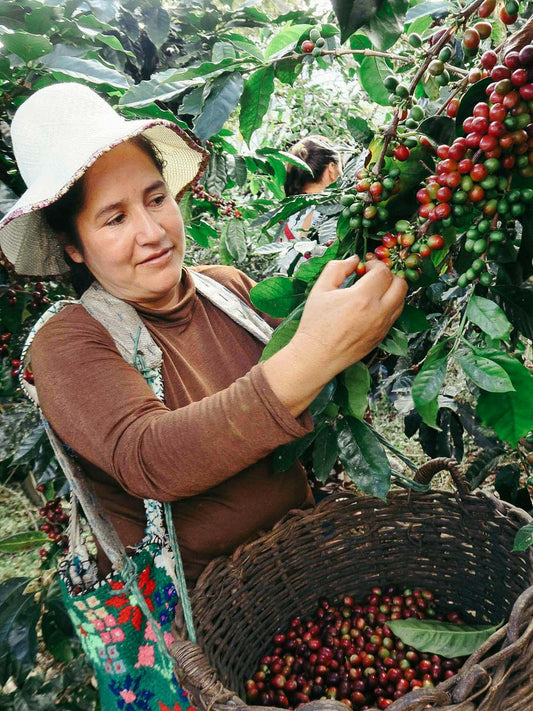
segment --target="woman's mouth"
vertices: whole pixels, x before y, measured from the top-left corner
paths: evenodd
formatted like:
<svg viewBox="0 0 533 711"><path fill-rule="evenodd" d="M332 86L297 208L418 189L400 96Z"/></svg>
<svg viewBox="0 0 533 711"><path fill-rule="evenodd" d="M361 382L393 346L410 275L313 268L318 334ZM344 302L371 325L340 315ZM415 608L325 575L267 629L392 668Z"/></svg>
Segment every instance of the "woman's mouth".
<svg viewBox="0 0 533 711"><path fill-rule="evenodd" d="M173 251L172 246L163 250L159 250L140 262L139 264L142 265L153 266L151 265L157 266L166 262L164 261L170 260Z"/></svg>

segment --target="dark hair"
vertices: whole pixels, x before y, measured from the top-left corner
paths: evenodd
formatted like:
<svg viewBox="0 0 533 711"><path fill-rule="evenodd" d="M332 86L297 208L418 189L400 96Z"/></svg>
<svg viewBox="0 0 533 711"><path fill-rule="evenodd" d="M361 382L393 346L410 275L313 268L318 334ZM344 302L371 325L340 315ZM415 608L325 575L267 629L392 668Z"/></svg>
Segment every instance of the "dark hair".
<svg viewBox="0 0 533 711"><path fill-rule="evenodd" d="M71 187L66 194L50 205L42 209L43 216L47 224L56 234L63 247L73 246L83 255L83 246L77 228L77 218L84 206L85 199L84 184L85 173ZM78 298L90 285L94 278L85 263L79 263L72 260L65 249L63 256L70 270L71 281ZM160 173L163 174L164 162L157 149L151 141L141 134L130 139L129 142L140 148L152 161Z"/></svg>
<svg viewBox="0 0 533 711"><path fill-rule="evenodd" d="M307 184L320 181L328 165L333 162L340 168L340 156L329 139L318 136L308 136L297 143L290 149L291 153L306 162L312 171L312 175L307 171L296 165L288 164L286 170L286 178L284 186L286 196L302 194Z"/></svg>

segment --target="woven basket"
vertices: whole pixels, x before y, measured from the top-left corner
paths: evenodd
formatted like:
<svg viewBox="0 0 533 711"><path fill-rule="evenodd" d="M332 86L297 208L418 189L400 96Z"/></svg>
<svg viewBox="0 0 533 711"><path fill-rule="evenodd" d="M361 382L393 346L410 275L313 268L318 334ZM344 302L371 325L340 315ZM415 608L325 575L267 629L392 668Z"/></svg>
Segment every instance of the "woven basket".
<svg viewBox="0 0 533 711"><path fill-rule="evenodd" d="M347 593L360 600L372 586L392 584L402 587L425 587L435 591L438 604L443 610L460 609L470 614L479 625L509 621L470 656L457 675L433 688L416 689L389 705L389 711L415 711L428 708L459 711L525 711L533 708L533 552L512 553L516 531L531 519L526 513L483 492L471 493L455 461L437 458L418 469L416 480L428 484L435 473L447 468L455 482L456 492L431 490L423 494L404 490L390 492L387 503L371 497L344 492L330 495L312 510L292 512L260 539L240 547L231 557L214 560L201 576L191 596L198 644L187 641L179 614L174 631L176 641L171 647L177 678L190 695L192 703L202 710L256 709L242 701L245 680L254 674L260 657L267 652L275 633L285 630L291 617L313 615L319 595L334 598ZM318 700L298 707L303 711L347 710L341 702Z"/></svg>

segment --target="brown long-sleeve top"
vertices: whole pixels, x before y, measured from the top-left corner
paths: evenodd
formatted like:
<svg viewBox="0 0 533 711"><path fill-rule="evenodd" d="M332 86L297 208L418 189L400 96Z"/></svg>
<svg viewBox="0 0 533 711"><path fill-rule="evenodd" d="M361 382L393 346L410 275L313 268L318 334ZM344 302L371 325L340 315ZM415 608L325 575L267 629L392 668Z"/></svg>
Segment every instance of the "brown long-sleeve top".
<svg viewBox="0 0 533 711"><path fill-rule="evenodd" d="M180 303L169 311L158 311L135 307L163 354L164 403L160 402L138 372L121 357L108 331L79 305L68 307L52 318L36 335L31 351L35 382L44 414L61 439L75 451L125 546L133 546L142 539L145 525L143 497L172 502L174 522L188 580L192 583L210 560L231 551L280 519L290 509L311 505L312 499L304 471L299 464L279 475L273 472L269 455L278 446L307 434L313 427L308 412L295 419L272 392L258 363L263 345L196 291L189 272L184 268ZM201 271L218 280L246 301L253 281L231 267L199 267ZM100 566L104 572L109 564L101 559Z"/></svg>

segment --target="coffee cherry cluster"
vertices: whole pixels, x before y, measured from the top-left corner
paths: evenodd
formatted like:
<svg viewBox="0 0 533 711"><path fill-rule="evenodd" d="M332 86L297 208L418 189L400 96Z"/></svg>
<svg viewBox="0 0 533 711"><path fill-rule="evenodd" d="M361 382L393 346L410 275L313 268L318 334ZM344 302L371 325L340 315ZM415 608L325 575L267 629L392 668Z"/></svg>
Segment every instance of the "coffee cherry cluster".
<svg viewBox="0 0 533 711"><path fill-rule="evenodd" d="M322 51L325 46L326 42L325 38L321 36L321 31L317 28L312 28L309 33L309 38L304 40L301 45L301 51L306 54L310 54L313 56L318 56L322 54Z"/></svg>
<svg viewBox="0 0 533 711"><path fill-rule="evenodd" d="M47 297L48 292L45 286L42 282L36 282L33 286L33 290L28 293L28 289L18 284L6 289L4 293L7 299L8 306L13 307L17 305L19 296L26 295L30 293L32 297L32 301L27 306L33 310L39 310L43 305L47 305L51 302Z"/></svg>
<svg viewBox="0 0 533 711"><path fill-rule="evenodd" d="M194 197L198 200L203 200L214 205L220 214L226 216L232 216L238 219L242 219L242 212L235 207L235 201L231 200L226 200L220 196L213 193L209 193L201 184L196 184L192 186L191 191Z"/></svg>
<svg viewBox="0 0 533 711"><path fill-rule="evenodd" d="M12 336L11 332L7 332L0 334L0 356L5 355L9 352L9 344L11 340Z"/></svg>
<svg viewBox="0 0 533 711"><path fill-rule="evenodd" d="M49 501L39 510L39 514L44 521L39 527L41 531L47 534L49 539L55 546L55 551L65 553L68 548L68 537L65 532L67 526L69 521L69 516L63 509L60 498L56 498ZM43 560L47 559L54 550L48 550L42 547L38 553Z"/></svg>
<svg viewBox="0 0 533 711"><path fill-rule="evenodd" d="M287 632L274 635L272 651L261 658L257 671L245 684L248 703L285 708L292 708L315 699L327 698L339 700L350 709L363 710L376 706L382 710L415 688L433 686L456 674L462 663L462 658L446 659L439 655L418 652L395 636L387 623L391 620L411 618L434 618L462 624L463 620L458 612L450 612L445 616L437 614L432 590L406 589L401 592L392 586L383 588L374 586L361 604L356 603L351 595L346 595L336 604L321 598L316 614L310 619L295 618L291 621Z"/></svg>
<svg viewBox="0 0 533 711"><path fill-rule="evenodd" d="M492 278L487 270L487 261L494 261L507 249L514 238L515 219L521 217L533 200L533 190L529 188L513 189L511 183L513 172L529 179L533 173L533 45L528 45L519 52L509 52L500 65L497 55L489 49L481 57L482 66L490 73L491 83L485 88L488 100L478 102L462 124L465 135L456 138L451 145L440 145L437 149L438 159L434 175L429 176L417 195L420 206L418 211L419 219L433 225L440 223L445 229L468 214L471 226L465 233L464 249L473 255L472 265L459 277L458 284L463 287L477 278L483 285L490 285Z"/></svg>
<svg viewBox="0 0 533 711"><path fill-rule="evenodd" d="M396 234L388 232L381 236L381 244L376 247L373 252L367 252L364 259L360 261L356 269L356 273L361 276L366 272L366 263L376 258L384 263L398 276L405 279L410 283L415 283L419 280L421 273L421 261L430 256L433 251L439 251L444 247L445 241L441 235L433 234L426 237L422 236L417 240L409 222L405 220L400 220L395 224Z"/></svg>
<svg viewBox="0 0 533 711"><path fill-rule="evenodd" d="M400 171L398 168L392 168L387 172L382 171L381 176L375 176L369 171L363 168L357 172L357 181L355 185L355 192L352 190L345 193L341 199L341 203L344 207L342 214L345 218L349 218L349 222L351 230L357 230L361 227L372 227L376 221L386 221L388 217L388 210L381 204L392 195L398 192Z"/></svg>

